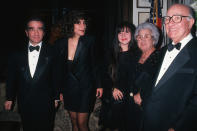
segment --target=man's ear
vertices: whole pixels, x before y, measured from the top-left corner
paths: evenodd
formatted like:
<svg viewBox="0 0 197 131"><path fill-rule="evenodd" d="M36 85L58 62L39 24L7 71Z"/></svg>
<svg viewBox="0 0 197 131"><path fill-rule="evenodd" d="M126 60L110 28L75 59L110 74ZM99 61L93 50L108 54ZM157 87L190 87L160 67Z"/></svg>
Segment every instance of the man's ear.
<svg viewBox="0 0 197 131"><path fill-rule="evenodd" d="M192 28L195 22L194 18L191 18L189 23L190 29Z"/></svg>
<svg viewBox="0 0 197 131"><path fill-rule="evenodd" d="M25 33L28 38L28 32L29 31L25 30Z"/></svg>

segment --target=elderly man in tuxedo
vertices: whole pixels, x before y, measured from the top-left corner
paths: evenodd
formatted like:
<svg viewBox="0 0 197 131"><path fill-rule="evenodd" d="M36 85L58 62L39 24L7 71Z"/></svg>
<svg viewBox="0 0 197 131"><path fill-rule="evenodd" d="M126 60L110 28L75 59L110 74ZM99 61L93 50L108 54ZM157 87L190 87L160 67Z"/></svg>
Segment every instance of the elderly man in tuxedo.
<svg viewBox="0 0 197 131"><path fill-rule="evenodd" d="M52 48L43 41L44 33L45 26L43 21L38 17L31 17L27 22L27 26L25 31L27 38L28 36L28 41L25 45L24 49L14 52L10 57L8 64L8 74L6 94L7 100L5 103L5 109L9 111L12 107L15 100L17 99L18 105L18 109L21 116L23 131L52 131L53 129L55 113L55 106L57 106L58 98L58 90L57 88L59 83L58 80L58 69L56 65L56 59L54 54Z"/></svg>
<svg viewBox="0 0 197 131"><path fill-rule="evenodd" d="M156 75L155 82L153 85L153 90L151 95L145 104L142 130L145 131L197 131L197 39L191 35L191 30L195 22L193 13L192 9L188 6L181 4L174 4L167 10L167 15L163 17L164 22L166 31L168 36L172 41L169 45L163 48L163 57L161 62L161 66L158 71L158 75Z"/></svg>

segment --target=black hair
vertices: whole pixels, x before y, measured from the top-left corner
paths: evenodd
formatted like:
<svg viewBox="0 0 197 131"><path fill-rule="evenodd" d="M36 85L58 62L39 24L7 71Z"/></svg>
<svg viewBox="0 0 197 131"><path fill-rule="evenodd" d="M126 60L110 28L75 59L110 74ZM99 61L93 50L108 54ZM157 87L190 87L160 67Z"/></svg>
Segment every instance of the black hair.
<svg viewBox="0 0 197 131"><path fill-rule="evenodd" d="M46 27L44 22L41 17L37 16L31 16L31 17L27 19L26 24L26 25L25 29L28 30L29 26L28 24L32 21L38 21L42 23L43 25L43 31L45 31Z"/></svg>
<svg viewBox="0 0 197 131"><path fill-rule="evenodd" d="M119 24L118 24L115 31L115 36L113 42L113 51L115 56L117 56L117 55L121 50L121 46L120 48L119 43L120 43L118 39L118 34L123 31L124 31L125 27L130 33L131 31L131 42L130 40L128 47L129 47L129 51L133 45L134 46L133 44L135 43L134 37L135 29L136 29L134 25L128 22L123 22Z"/></svg>
<svg viewBox="0 0 197 131"><path fill-rule="evenodd" d="M80 23L78 22L81 20L85 20L86 28L88 25L88 18L85 12L84 11L76 10L71 10L70 12L66 13L63 17L61 22L62 28L62 34L66 36L67 37L73 37L74 33L74 24Z"/></svg>
<svg viewBox="0 0 197 131"><path fill-rule="evenodd" d="M112 71L113 73L111 77L112 77L112 79L113 83L117 83L115 82L117 79L117 70L119 65L118 64L119 54L122 50L120 46L119 45L120 43L118 39L118 34L123 31L124 31L125 28L127 28L125 29L131 33L131 41L129 43L128 47L128 51L132 53L135 49L136 47L137 49L137 45L134 38L134 35L136 27L131 23L124 21L117 25L115 30L115 34L112 46ZM114 86L116 86L115 84Z"/></svg>

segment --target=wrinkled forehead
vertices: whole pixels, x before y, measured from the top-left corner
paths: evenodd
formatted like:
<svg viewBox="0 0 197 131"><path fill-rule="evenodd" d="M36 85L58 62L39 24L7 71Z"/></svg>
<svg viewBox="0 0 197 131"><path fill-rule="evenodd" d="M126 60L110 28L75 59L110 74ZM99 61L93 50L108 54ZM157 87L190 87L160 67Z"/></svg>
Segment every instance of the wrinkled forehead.
<svg viewBox="0 0 197 131"><path fill-rule="evenodd" d="M182 5L175 5L171 7L170 7L167 13L167 16L179 15L188 16L189 14L189 9L186 7Z"/></svg>

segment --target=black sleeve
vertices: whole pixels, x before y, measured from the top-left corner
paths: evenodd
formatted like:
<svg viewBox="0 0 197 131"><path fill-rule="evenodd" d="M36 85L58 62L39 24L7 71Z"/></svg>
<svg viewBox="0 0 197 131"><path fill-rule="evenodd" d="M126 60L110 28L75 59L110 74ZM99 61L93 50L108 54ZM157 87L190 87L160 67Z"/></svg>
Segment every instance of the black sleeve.
<svg viewBox="0 0 197 131"><path fill-rule="evenodd" d="M101 72L100 74L101 66L101 62L99 56L99 49L97 45L95 37L91 36L89 36L90 48L91 64L92 73L94 81L94 84L95 88L101 88Z"/></svg>
<svg viewBox="0 0 197 131"><path fill-rule="evenodd" d="M16 97L16 95L18 87L17 84L18 86L17 81L17 61L16 59L17 55L18 54L14 53L10 55L9 54L8 61L8 77L6 83L6 99L8 100L15 101Z"/></svg>
<svg viewBox="0 0 197 131"><path fill-rule="evenodd" d="M58 40L54 43L53 47L54 63L54 80L56 81L54 86L56 86L57 90L56 90L58 95L57 95L59 98L59 94L62 93L63 85L63 77L64 79L63 72L63 61L62 56L63 56L62 52L63 54L62 40L60 40L62 39Z"/></svg>

